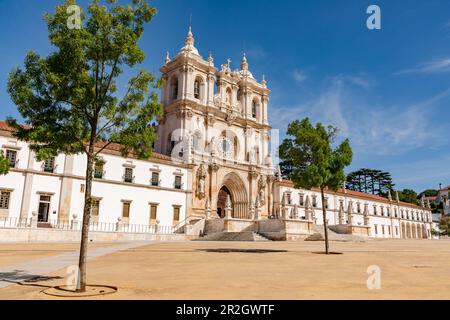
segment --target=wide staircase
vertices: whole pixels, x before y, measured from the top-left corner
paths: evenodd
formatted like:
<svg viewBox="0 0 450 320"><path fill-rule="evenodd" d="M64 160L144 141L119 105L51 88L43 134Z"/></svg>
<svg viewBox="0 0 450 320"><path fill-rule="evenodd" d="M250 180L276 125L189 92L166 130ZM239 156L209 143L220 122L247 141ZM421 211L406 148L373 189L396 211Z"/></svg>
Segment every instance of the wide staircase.
<svg viewBox="0 0 450 320"><path fill-rule="evenodd" d="M246 231L241 232L218 232L209 234L194 240L197 241L272 241L267 238L256 232Z"/></svg>
<svg viewBox="0 0 450 320"><path fill-rule="evenodd" d="M349 234L340 234L335 232L328 227L327 229L328 233L328 237L329 241L333 241L354 242L363 242L367 241L367 239L363 237ZM325 237L324 236L324 229L323 225L314 225L314 233L305 239L305 241L324 241Z"/></svg>

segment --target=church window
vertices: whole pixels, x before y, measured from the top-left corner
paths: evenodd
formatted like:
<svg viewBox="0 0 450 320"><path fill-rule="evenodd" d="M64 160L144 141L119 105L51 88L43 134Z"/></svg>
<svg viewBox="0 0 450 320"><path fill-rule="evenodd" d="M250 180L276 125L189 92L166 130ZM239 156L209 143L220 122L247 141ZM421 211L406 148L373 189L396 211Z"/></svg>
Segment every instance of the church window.
<svg viewBox="0 0 450 320"><path fill-rule="evenodd" d="M200 80L198 79L196 79L194 83L194 95L195 99L200 99Z"/></svg>
<svg viewBox="0 0 450 320"><path fill-rule="evenodd" d="M177 176L179 175L175 176L174 187L176 189L182 189L182 180L181 176Z"/></svg>
<svg viewBox="0 0 450 320"><path fill-rule="evenodd" d="M123 182L132 183L134 179L133 173L133 169L131 168L125 168L123 179L125 181Z"/></svg>
<svg viewBox="0 0 450 320"><path fill-rule="evenodd" d="M313 207L317 207L317 196L313 195L312 198L312 205Z"/></svg>
<svg viewBox="0 0 450 320"><path fill-rule="evenodd" d="M252 117L256 119L257 115L257 102L254 100L252 103Z"/></svg>
<svg viewBox="0 0 450 320"><path fill-rule="evenodd" d="M95 162L94 169L94 178L98 179L102 179L104 175L104 162L100 160L99 160Z"/></svg>
<svg viewBox="0 0 450 320"><path fill-rule="evenodd" d="M1 191L0 194L0 209L9 209L10 197L10 191Z"/></svg>
<svg viewBox="0 0 450 320"><path fill-rule="evenodd" d="M291 194L290 193L286 193L286 198L287 204L291 204Z"/></svg>
<svg viewBox="0 0 450 320"><path fill-rule="evenodd" d="M237 95L237 101L240 101L241 99L241 94L242 94L241 90L238 90Z"/></svg>
<svg viewBox="0 0 450 320"><path fill-rule="evenodd" d="M159 176L159 172L152 172L151 181L151 185L154 186L159 186L160 182Z"/></svg>
<svg viewBox="0 0 450 320"><path fill-rule="evenodd" d="M49 173L53 173L55 168L55 159L54 157L50 157L44 161L43 167L43 171Z"/></svg>
<svg viewBox="0 0 450 320"><path fill-rule="evenodd" d="M172 94L172 99L174 100L178 98L178 78L174 77L172 80L171 88Z"/></svg>
<svg viewBox="0 0 450 320"><path fill-rule="evenodd" d="M8 161L9 167L14 168L16 166L17 160L17 151L15 150L11 150L7 149L5 155L5 156Z"/></svg>

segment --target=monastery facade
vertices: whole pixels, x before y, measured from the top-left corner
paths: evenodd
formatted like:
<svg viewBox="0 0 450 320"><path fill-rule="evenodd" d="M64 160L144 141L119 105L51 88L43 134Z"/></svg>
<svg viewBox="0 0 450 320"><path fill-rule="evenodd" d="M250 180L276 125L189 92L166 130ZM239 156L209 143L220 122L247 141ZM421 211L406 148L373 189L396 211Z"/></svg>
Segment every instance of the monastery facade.
<svg viewBox="0 0 450 320"><path fill-rule="evenodd" d="M164 107L164 115L157 128L158 139L155 143L155 152L151 158L144 160L120 157L120 146L112 145L103 150L95 168L92 194L96 198L91 215L92 224L111 226L111 232L125 231L127 227L137 226L127 230L138 233L157 232L154 226L196 237L213 233L251 231L274 240L300 239L312 234L316 225L323 224L322 207L326 206L328 223L334 232L380 238L431 238L431 212L426 202L419 206L401 202L395 197L384 198L343 189L337 192L327 192L325 203L321 203L320 191L295 189L290 181L283 180L278 168L272 161L270 139L270 126L268 116L269 91L265 80L258 82L250 71L245 54L239 69L232 70L230 60L216 69L212 56L204 59L195 47L193 33L189 30L183 47L172 60L168 54L161 69L164 85L160 96ZM36 228L54 228L65 224L72 226L81 222L84 193L84 174L86 162L84 155L60 155L39 163L27 144L13 137L11 128L0 121L0 147L10 161L10 174L0 177L0 229L31 219L37 220ZM113 229L119 223L122 229Z"/></svg>

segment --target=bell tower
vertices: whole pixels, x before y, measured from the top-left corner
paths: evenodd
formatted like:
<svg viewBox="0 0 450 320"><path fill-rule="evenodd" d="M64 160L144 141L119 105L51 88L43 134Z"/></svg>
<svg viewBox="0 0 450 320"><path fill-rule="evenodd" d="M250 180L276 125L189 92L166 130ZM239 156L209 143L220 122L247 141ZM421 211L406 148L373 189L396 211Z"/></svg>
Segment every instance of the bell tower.
<svg viewBox="0 0 450 320"><path fill-rule="evenodd" d="M161 101L164 106L164 116L158 127L158 139L155 145L156 151L163 154L171 155L174 147L185 137L193 134L191 122L195 111L201 112L208 106L212 106L213 104L216 68L210 55L207 61L200 55L198 50L195 46L195 42L191 28L190 26L183 46L175 57L171 59L169 53L167 53L164 64L160 69L164 83L161 94Z"/></svg>
<svg viewBox="0 0 450 320"><path fill-rule="evenodd" d="M192 192L187 196L188 214L196 217L208 216L225 218L250 219L255 212L262 212L262 216L270 214L272 206L271 183L274 172L269 151L270 126L268 122L267 110L269 93L265 79L259 83L250 71L246 55L244 54L239 68L232 70L232 61L229 59L217 69L211 53L206 60L201 55L196 47L192 30L189 28L184 45L172 59L168 53L160 70L164 81L160 99L164 107L164 113L157 130L158 138L154 146L157 152L171 156L172 160L179 161L190 168L187 185Z"/></svg>

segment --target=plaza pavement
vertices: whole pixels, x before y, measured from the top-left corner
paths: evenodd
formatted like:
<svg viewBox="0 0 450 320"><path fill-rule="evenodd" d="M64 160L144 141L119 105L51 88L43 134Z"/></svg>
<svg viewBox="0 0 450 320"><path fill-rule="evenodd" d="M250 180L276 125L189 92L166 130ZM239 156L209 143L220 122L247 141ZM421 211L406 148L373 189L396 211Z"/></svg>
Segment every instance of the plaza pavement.
<svg viewBox="0 0 450 320"><path fill-rule="evenodd" d="M182 242L110 245L91 249L91 258L88 264L88 283L93 284L102 284L118 286L118 293L94 298L99 299L450 299L450 240L372 240L365 243L331 242L331 250L342 254L327 256L316 252L323 252L323 242ZM65 283L66 269L55 261L42 275L49 276L48 280L34 282L33 286L13 284L0 289L0 299L47 299L52 298L40 292L43 288L34 285L60 285ZM381 289L367 289L368 266L378 266L381 271ZM5 256L0 243L0 262ZM30 259L29 266L39 260ZM22 244L20 248L26 248L27 244ZM48 249L55 245L48 244ZM57 256L48 257L55 260Z"/></svg>

